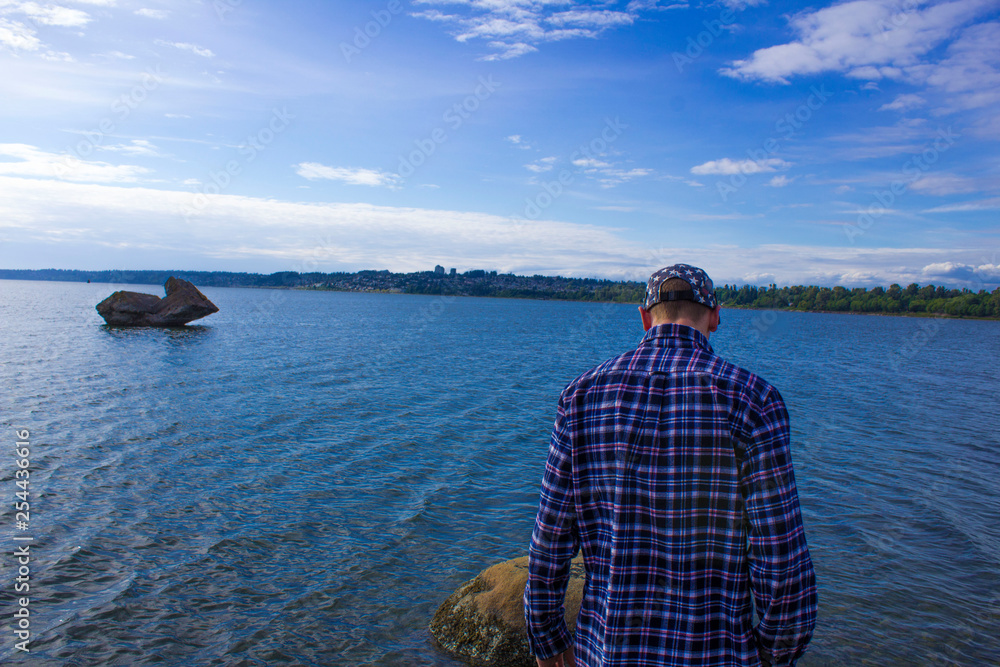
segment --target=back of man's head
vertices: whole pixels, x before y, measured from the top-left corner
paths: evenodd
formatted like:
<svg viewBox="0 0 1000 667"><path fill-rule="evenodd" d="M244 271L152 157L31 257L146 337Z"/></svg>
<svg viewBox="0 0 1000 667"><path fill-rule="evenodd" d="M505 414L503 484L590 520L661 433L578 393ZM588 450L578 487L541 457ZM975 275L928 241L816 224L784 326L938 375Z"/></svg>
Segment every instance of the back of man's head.
<svg viewBox="0 0 1000 667"><path fill-rule="evenodd" d="M653 273L648 280L645 299L641 308L644 327L648 330L651 326L669 323L683 324L701 330L706 336L718 327L718 305L712 280L704 270L690 265L681 263L665 267Z"/></svg>
<svg viewBox="0 0 1000 667"><path fill-rule="evenodd" d="M667 300L667 292L680 292L691 289L691 285L682 278L669 278L660 285L660 301L651 307L649 311L655 323L673 323L683 320L700 322L708 318L711 313L710 308L697 302L689 300Z"/></svg>

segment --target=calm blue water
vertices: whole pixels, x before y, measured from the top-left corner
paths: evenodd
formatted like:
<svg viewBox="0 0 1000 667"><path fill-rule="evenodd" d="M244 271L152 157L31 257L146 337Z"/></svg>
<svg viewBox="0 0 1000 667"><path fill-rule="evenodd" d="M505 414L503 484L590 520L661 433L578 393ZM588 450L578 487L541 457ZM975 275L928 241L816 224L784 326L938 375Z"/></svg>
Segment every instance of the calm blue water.
<svg viewBox="0 0 1000 667"><path fill-rule="evenodd" d="M495 562L526 553L556 399L565 383L591 366L634 345L642 335L635 306L506 300L204 288L222 311L182 330L107 329L93 306L117 288L163 294L159 286L0 281L0 527L2 616L9 625L13 606L13 534L32 535L30 656L14 653L11 625L2 630L0 661L7 664L457 665L434 648L426 627L438 604L466 579ZM1000 323L724 310L723 326L711 339L719 353L756 371L781 389L792 417L797 479L821 591L820 624L804 665L1000 665ZM31 522L26 534L14 529L14 428L31 431Z"/></svg>

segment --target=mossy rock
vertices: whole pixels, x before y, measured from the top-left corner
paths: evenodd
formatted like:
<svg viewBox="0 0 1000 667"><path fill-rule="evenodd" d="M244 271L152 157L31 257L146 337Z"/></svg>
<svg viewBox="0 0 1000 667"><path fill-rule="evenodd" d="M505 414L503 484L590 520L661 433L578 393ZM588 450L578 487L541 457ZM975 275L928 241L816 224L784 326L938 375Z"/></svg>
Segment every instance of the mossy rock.
<svg viewBox="0 0 1000 667"><path fill-rule="evenodd" d="M523 594L528 574L528 557L524 556L495 564L464 584L443 602L432 619L430 626L431 633L442 647L470 664L488 667L535 667L536 662L529 649L524 618ZM585 578L585 570L582 555L573 560L565 602L565 616L568 627L573 633L582 598Z"/></svg>

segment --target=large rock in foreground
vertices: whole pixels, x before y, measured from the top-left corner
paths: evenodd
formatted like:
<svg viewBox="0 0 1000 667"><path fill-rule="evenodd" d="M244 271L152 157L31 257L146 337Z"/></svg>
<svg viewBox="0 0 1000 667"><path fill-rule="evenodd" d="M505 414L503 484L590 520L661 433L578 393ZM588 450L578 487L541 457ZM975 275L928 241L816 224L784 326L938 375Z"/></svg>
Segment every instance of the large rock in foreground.
<svg viewBox="0 0 1000 667"><path fill-rule="evenodd" d="M190 282L172 277L165 282L166 297L162 299L154 295L127 291L117 291L96 306L96 309L109 325L122 326L145 326L168 327L180 326L214 313L220 310Z"/></svg>
<svg viewBox="0 0 1000 667"><path fill-rule="evenodd" d="M521 557L491 566L463 585L440 606L430 624L431 633L442 647L471 664L493 667L536 667L536 661L532 656L528 645L523 607L523 595L528 573L528 557ZM581 603L585 578L582 555L573 560L570 580L565 601L565 617L571 633L575 630L575 622Z"/></svg>

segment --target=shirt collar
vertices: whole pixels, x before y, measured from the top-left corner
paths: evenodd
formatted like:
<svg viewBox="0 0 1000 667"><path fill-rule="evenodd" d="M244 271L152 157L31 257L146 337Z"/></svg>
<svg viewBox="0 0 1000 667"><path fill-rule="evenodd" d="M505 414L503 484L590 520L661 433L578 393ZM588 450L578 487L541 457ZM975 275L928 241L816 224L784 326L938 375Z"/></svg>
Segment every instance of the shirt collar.
<svg viewBox="0 0 1000 667"><path fill-rule="evenodd" d="M714 352L707 337L695 328L684 325L670 323L652 326L645 334L640 344L658 347L700 348L710 353Z"/></svg>

